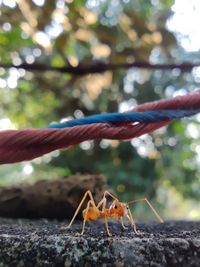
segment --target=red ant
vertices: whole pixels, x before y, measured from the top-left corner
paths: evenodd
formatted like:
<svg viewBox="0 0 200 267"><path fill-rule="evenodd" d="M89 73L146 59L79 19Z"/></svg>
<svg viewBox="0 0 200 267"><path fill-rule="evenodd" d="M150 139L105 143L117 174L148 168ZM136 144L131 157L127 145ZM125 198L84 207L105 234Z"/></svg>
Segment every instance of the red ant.
<svg viewBox="0 0 200 267"><path fill-rule="evenodd" d="M105 225L108 236L112 236L110 232L108 227L108 223L107 219L110 218L115 219L120 222L123 228L126 229L124 225L123 218L127 218L136 234L139 234L136 228L136 225L130 210L128 205L130 205L137 202L145 201L149 206L152 210L155 215L160 222L163 223L163 221L156 211L150 203L146 198L143 198L136 200L131 201L127 203L122 203L111 193L107 191L105 191L103 197L100 202L96 205L93 197L91 191L88 190L84 195L71 221L67 227L68 228L70 228L80 209L84 202L88 195L90 199L87 204L86 209L84 209L82 213L83 217L83 224L81 233L78 235L83 235L85 228L86 221L95 221L101 218L104 220ZM109 208L106 208L107 200L106 196L107 197L111 197L113 200Z"/></svg>

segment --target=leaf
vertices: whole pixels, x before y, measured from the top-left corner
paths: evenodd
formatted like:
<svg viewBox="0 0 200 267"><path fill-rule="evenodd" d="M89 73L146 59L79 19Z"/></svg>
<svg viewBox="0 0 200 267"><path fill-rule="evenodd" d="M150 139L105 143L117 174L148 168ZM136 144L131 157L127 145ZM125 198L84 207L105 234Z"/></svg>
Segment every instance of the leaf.
<svg viewBox="0 0 200 267"><path fill-rule="evenodd" d="M66 49L66 47L69 37L69 35L68 34L64 32L65 33L63 33L56 38L55 42L55 46L57 50L62 52L63 54Z"/></svg>

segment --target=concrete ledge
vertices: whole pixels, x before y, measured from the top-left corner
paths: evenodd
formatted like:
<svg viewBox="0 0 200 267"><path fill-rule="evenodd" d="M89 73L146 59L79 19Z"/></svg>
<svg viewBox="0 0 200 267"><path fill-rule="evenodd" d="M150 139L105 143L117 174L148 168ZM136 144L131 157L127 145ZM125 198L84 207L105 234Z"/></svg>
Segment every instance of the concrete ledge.
<svg viewBox="0 0 200 267"><path fill-rule="evenodd" d="M42 266L48 267L61 266L115 266L119 267L126 266L146 266L163 267L167 266L196 267L200 267L200 222L167 222L163 224L155 223L141 224L137 224L138 229L142 234L137 236L129 229L123 231L118 224L111 222L109 224L113 235L112 239L107 237L102 223L98 222L87 224L85 235L81 237L74 235L81 227L81 222L77 222L70 231L67 232L60 229L64 222L42 220L12 219L0 218L0 267L25 266L23 267Z"/></svg>

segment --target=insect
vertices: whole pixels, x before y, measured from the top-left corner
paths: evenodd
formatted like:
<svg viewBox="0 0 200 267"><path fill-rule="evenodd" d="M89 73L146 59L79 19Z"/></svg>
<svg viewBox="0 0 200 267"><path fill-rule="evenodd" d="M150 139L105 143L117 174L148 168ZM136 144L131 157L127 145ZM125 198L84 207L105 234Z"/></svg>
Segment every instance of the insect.
<svg viewBox="0 0 200 267"><path fill-rule="evenodd" d="M81 234L80 232L79 235L84 235L85 225L87 221L95 221L99 219L103 219L104 221L105 226L106 230L108 236L112 236L112 235L109 230L108 225L108 220L109 218L114 219L120 222L122 227L122 228L127 229L124 225L124 219L127 218L136 234L139 234L136 228L136 225L131 212L129 208L129 205L131 205L137 202L141 202L143 201L147 203L157 218L161 223L164 223L162 219L156 211L148 200L149 199L143 198L131 201L127 203L121 203L118 199L118 198L108 191L105 191L103 196L99 203L96 205L93 197L91 191L88 190L84 195L71 221L67 227L64 227L64 229L68 228L69 229L73 223L78 213L81 208L87 197L89 197L89 200L86 207L83 211L82 213L83 217L83 222ZM107 199L109 198L113 199L111 204L107 209Z"/></svg>

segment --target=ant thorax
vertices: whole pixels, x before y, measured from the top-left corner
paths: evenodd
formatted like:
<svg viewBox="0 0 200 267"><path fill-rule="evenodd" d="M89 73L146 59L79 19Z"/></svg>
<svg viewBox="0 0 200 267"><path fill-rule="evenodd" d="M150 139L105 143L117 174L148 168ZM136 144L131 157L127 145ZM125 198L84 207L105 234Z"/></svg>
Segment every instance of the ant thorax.
<svg viewBox="0 0 200 267"><path fill-rule="evenodd" d="M126 216L128 214L128 210L127 209L126 204L121 203L118 201L116 201L110 206L109 211L109 216L112 217L118 218Z"/></svg>

